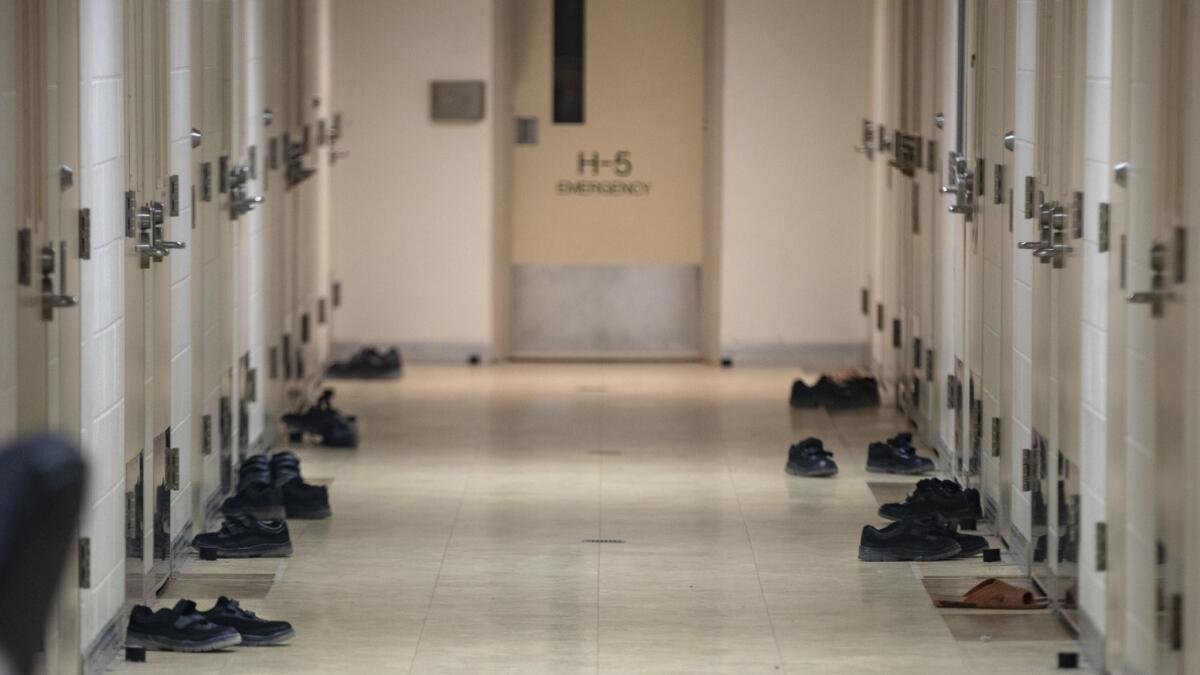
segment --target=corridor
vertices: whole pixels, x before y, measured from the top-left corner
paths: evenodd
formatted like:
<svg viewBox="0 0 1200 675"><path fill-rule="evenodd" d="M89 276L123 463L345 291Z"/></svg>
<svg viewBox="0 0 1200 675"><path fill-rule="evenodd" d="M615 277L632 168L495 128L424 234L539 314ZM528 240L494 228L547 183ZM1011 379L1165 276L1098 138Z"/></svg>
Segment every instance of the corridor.
<svg viewBox="0 0 1200 675"><path fill-rule="evenodd" d="M285 646L201 654L149 652L147 664L116 664L114 673L780 673L813 674L1054 673L1058 650L1076 650L1049 610L995 614L933 608L928 594L960 592L983 576L1020 576L1015 566L972 559L933 563L861 563L856 556L860 528L878 523L878 500L900 498L909 483L864 472L866 444L900 430L899 417L886 409L830 415L823 410L789 411L785 397L795 372L782 369L719 370L704 366L505 365L491 368L415 366L400 382L341 384L337 403L358 412L364 442L357 450L298 447L307 479L330 484L334 517L323 521L291 521L295 553L288 559L189 561L158 597L163 607L184 593L206 607L219 593L235 593L261 616L291 620L298 636ZM809 434L823 438L842 470L832 479L802 479L783 473L788 445Z"/></svg>

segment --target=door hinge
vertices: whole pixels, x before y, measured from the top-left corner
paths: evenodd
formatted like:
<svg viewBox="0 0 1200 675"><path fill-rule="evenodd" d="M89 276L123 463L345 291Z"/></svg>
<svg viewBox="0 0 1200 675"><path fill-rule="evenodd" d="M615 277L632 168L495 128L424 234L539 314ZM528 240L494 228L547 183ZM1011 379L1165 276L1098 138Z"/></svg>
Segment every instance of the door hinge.
<svg viewBox="0 0 1200 675"><path fill-rule="evenodd" d="M226 155L222 155L218 161L218 192L222 194L226 193L228 189L229 161L229 157Z"/></svg>
<svg viewBox="0 0 1200 675"><path fill-rule="evenodd" d="M137 516L138 510L138 493L135 491L126 491L125 496L125 532L127 540L133 540L137 538L139 533L139 525Z"/></svg>
<svg viewBox="0 0 1200 675"><path fill-rule="evenodd" d="M326 298L322 297L318 299L317 312L317 317L318 325L322 325L326 324L327 302Z"/></svg>
<svg viewBox="0 0 1200 675"><path fill-rule="evenodd" d="M862 315L869 316L870 312L870 299L869 288L863 287L860 294L860 303Z"/></svg>
<svg viewBox="0 0 1200 675"><path fill-rule="evenodd" d="M1171 594L1170 601L1170 629L1169 640L1172 651L1182 651L1184 643L1184 608L1183 595L1180 593Z"/></svg>
<svg viewBox="0 0 1200 675"><path fill-rule="evenodd" d="M255 145L250 145L247 149L247 162L249 170L249 178L256 181L258 176L257 161L257 149Z"/></svg>
<svg viewBox="0 0 1200 675"><path fill-rule="evenodd" d="M230 397L227 395L219 398L219 432L221 449L225 450L231 447L232 441L233 422L232 417L232 411Z"/></svg>
<svg viewBox="0 0 1200 675"><path fill-rule="evenodd" d="M920 394L920 378L916 376L912 376L912 404L914 409L919 410L921 397Z"/></svg>
<svg viewBox="0 0 1200 675"><path fill-rule="evenodd" d="M171 175L169 178L168 201L168 209L170 217L179 217L181 209L179 187L179 175Z"/></svg>
<svg viewBox="0 0 1200 675"><path fill-rule="evenodd" d="M927 151L926 168L928 173L937 173L937 145L935 140L929 139L927 143Z"/></svg>
<svg viewBox="0 0 1200 675"><path fill-rule="evenodd" d="M301 324L300 328L301 336L301 344L308 344L311 338L310 323L310 316L307 312L301 315Z"/></svg>
<svg viewBox="0 0 1200 675"><path fill-rule="evenodd" d="M180 448L171 446L168 438L168 446L165 450L165 488L172 491L177 491L181 489L180 461Z"/></svg>
<svg viewBox="0 0 1200 675"><path fill-rule="evenodd" d="M981 398L972 398L971 403L971 422L972 432L973 456L972 460L974 469L978 471L982 452L983 430L983 402ZM974 388L973 379L972 377L972 388Z"/></svg>
<svg viewBox="0 0 1200 675"><path fill-rule="evenodd" d="M1082 240L1084 237L1084 200L1085 194L1081 191L1074 191L1072 198L1071 218L1072 220L1072 236L1077 240Z"/></svg>
<svg viewBox="0 0 1200 675"><path fill-rule="evenodd" d="M81 208L79 211L79 240L78 244L79 252L79 259L88 261L91 257L91 229L90 208Z"/></svg>
<svg viewBox="0 0 1200 675"><path fill-rule="evenodd" d="M70 189L74 183L74 172L73 168L63 163L60 167L60 189L64 191Z"/></svg>
<svg viewBox="0 0 1200 675"><path fill-rule="evenodd" d="M336 308L340 307L342 303L342 284L339 280L332 283L331 294L332 306Z"/></svg>
<svg viewBox="0 0 1200 675"><path fill-rule="evenodd" d="M991 457L1001 457L1002 426L1002 421L1000 417L991 417Z"/></svg>
<svg viewBox="0 0 1200 675"><path fill-rule="evenodd" d="M885 319L884 306L881 302L876 305L876 323L878 332L883 332L884 330Z"/></svg>
<svg viewBox="0 0 1200 675"><path fill-rule="evenodd" d="M1185 283L1187 279L1187 228L1181 225L1174 228L1174 245L1173 249L1174 257L1174 281L1177 283Z"/></svg>
<svg viewBox="0 0 1200 675"><path fill-rule="evenodd" d="M998 205L1004 203L1005 185L1005 165L1001 163L994 164L994 188L993 203Z"/></svg>
<svg viewBox="0 0 1200 675"><path fill-rule="evenodd" d="M1025 176L1025 183L1024 206L1024 218L1028 220L1034 218L1035 212L1036 179L1032 176Z"/></svg>
<svg viewBox="0 0 1200 675"><path fill-rule="evenodd" d="M28 228L22 228L17 231L18 243L17 247L18 255L18 284L24 286L28 286L32 284L32 231Z"/></svg>
<svg viewBox="0 0 1200 675"><path fill-rule="evenodd" d="M1036 448L1026 448L1022 450L1022 465L1021 488L1022 492L1033 492L1038 483L1036 464Z"/></svg>
<svg viewBox="0 0 1200 675"><path fill-rule="evenodd" d="M270 170L274 170L278 168L278 160L279 154L278 150L279 144L279 139L277 136L269 138L268 153L268 167Z"/></svg>
<svg viewBox="0 0 1200 675"><path fill-rule="evenodd" d="M201 169L201 201L208 202L212 201L212 165L211 161L202 162Z"/></svg>
<svg viewBox="0 0 1200 675"><path fill-rule="evenodd" d="M273 380L278 378L279 374L278 359L279 361L279 350L277 346L271 346L269 349L269 373L268 371L269 378Z"/></svg>
<svg viewBox="0 0 1200 675"><path fill-rule="evenodd" d="M245 372L245 389L244 400L251 402L257 402L257 368L247 368Z"/></svg>
<svg viewBox="0 0 1200 675"><path fill-rule="evenodd" d="M1096 523L1095 530L1095 546L1096 572L1103 572L1107 570L1107 526L1106 522L1101 521Z"/></svg>
<svg viewBox="0 0 1200 675"><path fill-rule="evenodd" d="M922 339L916 336L913 340L913 368L918 371L922 368L922 357L923 353L922 348Z"/></svg>
<svg viewBox="0 0 1200 675"><path fill-rule="evenodd" d="M934 353L932 349L927 349L925 357L925 367L926 381L932 383L934 380Z"/></svg>
<svg viewBox="0 0 1200 675"><path fill-rule="evenodd" d="M82 536L78 541L78 557L79 587L83 589L91 588L90 539Z"/></svg>
<svg viewBox="0 0 1200 675"><path fill-rule="evenodd" d="M986 170L986 164L984 158L977 158L976 163L976 174L974 178L974 183L979 187L975 197L981 197L985 196L986 180L985 174Z"/></svg>
<svg viewBox="0 0 1200 675"><path fill-rule="evenodd" d="M1109 203L1101 202L1098 206L1098 247L1100 252L1108 252L1110 245L1110 207Z"/></svg>
<svg viewBox="0 0 1200 675"><path fill-rule="evenodd" d="M212 418L212 414L205 414L202 418L202 454L207 456L211 454L213 449L213 439Z"/></svg>
<svg viewBox="0 0 1200 675"><path fill-rule="evenodd" d="M946 403L947 409L952 410L956 409L958 400L957 392L958 390L957 377L953 374L947 374L947 398Z"/></svg>
<svg viewBox="0 0 1200 675"><path fill-rule="evenodd" d="M281 338L282 366L283 377L288 380L292 379L291 342L290 334L284 334Z"/></svg>
<svg viewBox="0 0 1200 675"><path fill-rule="evenodd" d="M902 323L900 319L893 319L892 326L892 341L894 349L900 349L902 346Z"/></svg>
<svg viewBox="0 0 1200 675"><path fill-rule="evenodd" d="M1119 253L1120 257L1119 264L1119 288L1123 290L1126 288L1127 268L1128 242L1127 234L1122 233L1119 239Z"/></svg>

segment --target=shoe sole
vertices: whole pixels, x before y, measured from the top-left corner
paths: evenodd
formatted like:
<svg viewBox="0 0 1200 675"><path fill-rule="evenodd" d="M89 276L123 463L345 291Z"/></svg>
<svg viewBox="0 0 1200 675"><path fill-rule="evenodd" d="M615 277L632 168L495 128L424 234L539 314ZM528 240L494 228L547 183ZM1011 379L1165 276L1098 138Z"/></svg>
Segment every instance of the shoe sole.
<svg viewBox="0 0 1200 675"><path fill-rule="evenodd" d="M786 464L785 469L787 474L803 477L827 477L836 475L839 471L836 467L829 469L824 469L816 471L806 471L794 467L790 464Z"/></svg>
<svg viewBox="0 0 1200 675"><path fill-rule="evenodd" d="M197 550L204 548L211 548L215 550L218 558L244 558L267 557L290 557L293 552L293 546L289 543L285 545L275 544L262 544L251 546L235 548L223 548L219 546L192 546Z"/></svg>
<svg viewBox="0 0 1200 675"><path fill-rule="evenodd" d="M234 515L243 514L248 515L260 521L273 521L286 519L286 511L283 505L273 506L246 507L228 510L222 509L222 513L226 515Z"/></svg>
<svg viewBox="0 0 1200 675"><path fill-rule="evenodd" d="M925 467L908 469L896 468L889 468L875 467L868 465L865 470L870 473L890 474L901 475L919 475L928 473L934 470L936 467Z"/></svg>
<svg viewBox="0 0 1200 675"><path fill-rule="evenodd" d="M967 513L961 512L939 513L936 514L948 521L957 523L958 521L977 519L982 518L973 512ZM882 507L877 513L880 517L890 521L897 522L913 518L909 517L885 513ZM928 517L928 514L924 516L916 516L917 518Z"/></svg>
<svg viewBox="0 0 1200 675"><path fill-rule="evenodd" d="M860 546L858 556L860 561L869 562L905 562L914 561L919 562L940 561L950 559L959 555L961 548L956 545L955 549L949 549L945 551L932 553L914 553Z"/></svg>
<svg viewBox="0 0 1200 675"><path fill-rule="evenodd" d="M258 636L242 635L242 640L241 644L244 646L267 646L279 644L289 641L295 636L295 632L293 628L290 628L277 634L265 636Z"/></svg>
<svg viewBox="0 0 1200 675"><path fill-rule="evenodd" d="M289 519L293 518L298 519L323 519L332 516L331 508L325 507L326 508L302 509L292 509L288 510L287 515Z"/></svg>
<svg viewBox="0 0 1200 675"><path fill-rule="evenodd" d="M125 647L138 647L149 650L197 653L215 651L239 645L243 642L241 635L237 633L231 636L220 636L201 642L175 640L159 636L145 635L134 633L127 633L125 641Z"/></svg>

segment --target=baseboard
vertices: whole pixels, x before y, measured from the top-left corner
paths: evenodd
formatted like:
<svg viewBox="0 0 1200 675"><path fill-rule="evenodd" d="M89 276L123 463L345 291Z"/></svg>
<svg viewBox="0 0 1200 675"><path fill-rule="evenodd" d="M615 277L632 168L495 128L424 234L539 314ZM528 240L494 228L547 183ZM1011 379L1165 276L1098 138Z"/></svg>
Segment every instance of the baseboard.
<svg viewBox="0 0 1200 675"><path fill-rule="evenodd" d="M734 366L751 366L755 367L788 366L811 371L846 368L867 368L870 362L870 344L863 343L736 343L721 345L721 359L731 359Z"/></svg>
<svg viewBox="0 0 1200 675"><path fill-rule="evenodd" d="M124 607L123 611L110 618L94 640L85 650L82 656L82 669L83 675L98 675L107 671L110 665L114 663L120 653L124 635L123 626L126 616L130 607Z"/></svg>
<svg viewBox="0 0 1200 675"><path fill-rule="evenodd" d="M337 342L330 345L330 362L350 357L364 347L372 346L385 349L394 347L400 350L404 363L441 363L464 364L473 357L478 357L480 363L492 363L496 357L492 346L485 343L447 342L419 342L379 340L371 341Z"/></svg>

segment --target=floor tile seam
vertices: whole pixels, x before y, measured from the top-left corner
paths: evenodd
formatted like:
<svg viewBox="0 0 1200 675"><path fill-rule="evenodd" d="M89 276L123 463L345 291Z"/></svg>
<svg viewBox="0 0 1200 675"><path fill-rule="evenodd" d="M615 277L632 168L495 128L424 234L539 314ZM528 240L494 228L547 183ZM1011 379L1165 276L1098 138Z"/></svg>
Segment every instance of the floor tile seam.
<svg viewBox="0 0 1200 675"><path fill-rule="evenodd" d="M737 502L739 517L742 523L746 544L749 548L754 566L756 581L758 585L764 613L771 631L772 640L776 650L777 662L782 672L786 675L787 671L787 665L783 657L782 649L779 643L778 634L767 598L758 563L757 555L742 506L741 499L729 460L728 454L722 456L725 464L727 476Z"/></svg>
<svg viewBox="0 0 1200 675"><path fill-rule="evenodd" d="M467 489L477 470L473 469L463 477L455 515L445 541L439 564L429 596L429 600L422 618L421 624L413 650L413 654L410 661L409 674L414 671L428 619L433 607L446 560L466 499ZM476 446L474 455L478 457L480 450L479 446ZM473 467L478 465L473 456L471 463Z"/></svg>

